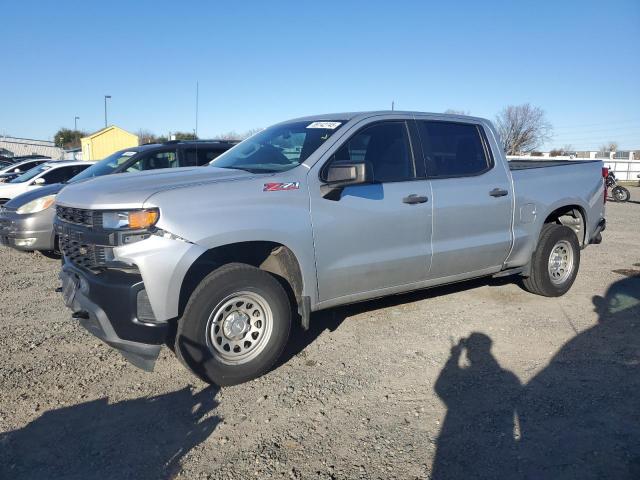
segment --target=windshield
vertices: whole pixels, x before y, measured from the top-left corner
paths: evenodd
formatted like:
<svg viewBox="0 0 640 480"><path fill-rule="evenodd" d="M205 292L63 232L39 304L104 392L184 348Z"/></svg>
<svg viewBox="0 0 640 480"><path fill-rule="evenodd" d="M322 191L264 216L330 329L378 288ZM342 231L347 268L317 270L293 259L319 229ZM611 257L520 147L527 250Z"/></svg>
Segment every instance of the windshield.
<svg viewBox="0 0 640 480"><path fill-rule="evenodd" d="M345 123L341 121L305 121L273 126L251 137L212 161L210 165L215 167L222 168L240 169L258 173L277 172L288 170L297 166L308 158L325 141Z"/></svg>
<svg viewBox="0 0 640 480"><path fill-rule="evenodd" d="M51 166L46 164L42 164L38 166L31 169L11 180L9 183L22 183L30 180L38 175L43 172L51 168Z"/></svg>
<svg viewBox="0 0 640 480"><path fill-rule="evenodd" d="M137 151L133 151L121 150L109 156L87 168L80 173L71 178L67 183L70 183L90 178L106 175L111 173L138 153Z"/></svg>

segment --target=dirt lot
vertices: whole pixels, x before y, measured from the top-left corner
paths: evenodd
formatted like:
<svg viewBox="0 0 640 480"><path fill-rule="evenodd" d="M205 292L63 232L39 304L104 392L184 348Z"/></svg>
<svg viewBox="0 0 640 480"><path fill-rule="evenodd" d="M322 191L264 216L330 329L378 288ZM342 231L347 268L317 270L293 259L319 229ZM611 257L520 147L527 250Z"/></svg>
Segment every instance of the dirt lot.
<svg viewBox="0 0 640 480"><path fill-rule="evenodd" d="M36 254L21 254L2 248L0 257L0 478L146 479L167 478L445 478L640 478L640 203L607 204L609 225L602 245L585 249L577 281L566 297L551 299L533 296L508 281L479 281L323 312L312 317L313 331L298 335L279 368L252 383L221 389L206 386L186 372L168 350L164 350L153 374L137 370L74 323L55 291L59 263ZM632 188L632 199L640 200L640 189ZM466 337L466 347L451 347Z"/></svg>

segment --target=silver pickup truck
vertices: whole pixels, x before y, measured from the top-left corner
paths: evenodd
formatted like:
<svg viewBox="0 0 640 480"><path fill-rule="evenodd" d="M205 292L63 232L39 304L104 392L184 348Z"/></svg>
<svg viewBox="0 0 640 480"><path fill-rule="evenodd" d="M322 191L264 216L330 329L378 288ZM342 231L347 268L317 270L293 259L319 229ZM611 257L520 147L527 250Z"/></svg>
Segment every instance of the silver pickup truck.
<svg viewBox="0 0 640 480"><path fill-rule="evenodd" d="M57 197L56 229L64 256L61 278L64 300L80 323L139 367L151 370L163 344L167 344L193 373L206 381L228 386L254 378L271 369L283 350L295 320L308 329L312 312L326 308L477 277L513 275L521 277L524 288L538 295L560 296L569 290L578 272L581 249L602 239L605 193L601 161L507 162L491 122L479 118L411 112L366 112L316 116L287 121L263 130L215 159L210 166L107 176L67 187Z"/></svg>

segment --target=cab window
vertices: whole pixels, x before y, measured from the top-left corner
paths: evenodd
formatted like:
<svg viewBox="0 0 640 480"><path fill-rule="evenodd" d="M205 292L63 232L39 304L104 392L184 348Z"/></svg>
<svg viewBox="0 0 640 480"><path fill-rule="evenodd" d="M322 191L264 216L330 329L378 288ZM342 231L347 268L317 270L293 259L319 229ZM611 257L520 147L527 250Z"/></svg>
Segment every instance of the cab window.
<svg viewBox="0 0 640 480"><path fill-rule="evenodd" d="M151 170L169 168L174 168L178 166L176 150L174 149L168 150L158 151L144 155L143 155L132 164L124 170L129 173L147 170Z"/></svg>
<svg viewBox="0 0 640 480"><path fill-rule="evenodd" d="M216 158L225 151L219 148L202 146L198 147L187 148L183 150L183 160L181 166L202 166L207 164Z"/></svg>
<svg viewBox="0 0 640 480"><path fill-rule="evenodd" d="M349 139L334 155L332 162L347 163L367 163L372 172L373 181L377 183L405 181L416 179L416 175L405 122L395 122L379 123L365 128Z"/></svg>
<svg viewBox="0 0 640 480"><path fill-rule="evenodd" d="M490 160L487 154L478 125L453 122L427 121L418 121L418 128L428 175L430 178L471 176L481 174L490 168Z"/></svg>

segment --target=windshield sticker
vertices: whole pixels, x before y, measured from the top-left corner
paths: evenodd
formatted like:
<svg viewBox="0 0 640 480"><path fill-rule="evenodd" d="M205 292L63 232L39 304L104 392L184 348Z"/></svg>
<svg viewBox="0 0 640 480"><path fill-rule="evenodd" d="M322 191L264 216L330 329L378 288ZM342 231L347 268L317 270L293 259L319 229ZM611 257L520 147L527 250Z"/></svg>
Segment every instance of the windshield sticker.
<svg viewBox="0 0 640 480"><path fill-rule="evenodd" d="M324 129L331 129L331 130L335 129L342 124L340 123L342 122L322 121L318 121L312 123L305 128Z"/></svg>
<svg viewBox="0 0 640 480"><path fill-rule="evenodd" d="M299 189L299 182L287 182L285 183L265 183L264 186L263 191L267 191L271 192L276 191L282 191L295 190Z"/></svg>
<svg viewBox="0 0 640 480"><path fill-rule="evenodd" d="M136 154L138 152L132 151L127 151L122 154L122 156L132 156Z"/></svg>

